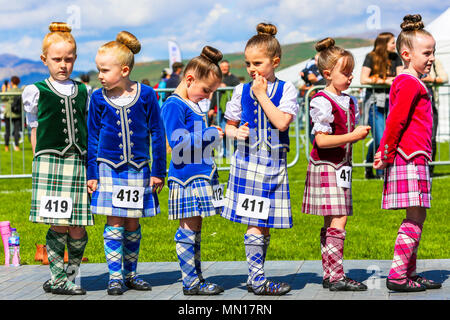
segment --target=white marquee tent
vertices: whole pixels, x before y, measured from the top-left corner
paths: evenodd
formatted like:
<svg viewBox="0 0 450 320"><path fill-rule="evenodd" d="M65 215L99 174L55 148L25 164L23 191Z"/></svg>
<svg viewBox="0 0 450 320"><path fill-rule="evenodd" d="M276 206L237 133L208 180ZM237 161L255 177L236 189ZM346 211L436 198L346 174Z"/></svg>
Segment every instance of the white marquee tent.
<svg viewBox="0 0 450 320"><path fill-rule="evenodd" d="M430 24L426 24L425 27L434 37L436 41L436 58L441 61L447 73L450 77L450 7ZM439 122L438 141L448 141L450 137L450 87L446 86L439 89ZM303 70L308 60L300 63L281 70L276 73L277 77L286 81L290 81L299 87L303 82L298 73ZM364 47L349 49L355 57L355 66L353 74L354 78L352 82L353 85L360 85L360 74L365 56L373 49L373 45L368 47Z"/></svg>

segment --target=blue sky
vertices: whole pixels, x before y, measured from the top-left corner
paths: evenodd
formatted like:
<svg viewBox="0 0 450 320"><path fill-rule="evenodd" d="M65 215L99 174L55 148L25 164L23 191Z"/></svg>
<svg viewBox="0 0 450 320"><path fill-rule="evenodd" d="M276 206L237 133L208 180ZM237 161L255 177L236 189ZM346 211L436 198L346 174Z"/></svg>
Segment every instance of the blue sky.
<svg viewBox="0 0 450 320"><path fill-rule="evenodd" d="M95 69L94 59L98 47L108 41L113 40L119 31L126 30L136 35L142 44L142 51L135 57L138 62L164 59L168 59L167 40L174 40L179 43L184 59L198 55L204 45L212 45L226 53L243 51L246 41L254 34L257 23L262 21L274 23L278 28L277 38L283 44L314 40L329 36L333 37L366 33L370 31L398 30L403 16L409 13L420 13L426 25L435 19L450 6L450 0L407 1L403 0L360 1L354 0L249 0L229 1L193 0L189 1L173 0L111 0L107 1L91 0L70 1L52 0L0 0L0 53L11 53L21 57L38 60L41 52L41 42L48 29L49 23L53 21L65 21L71 23L78 47L78 58L75 70L88 70Z"/></svg>

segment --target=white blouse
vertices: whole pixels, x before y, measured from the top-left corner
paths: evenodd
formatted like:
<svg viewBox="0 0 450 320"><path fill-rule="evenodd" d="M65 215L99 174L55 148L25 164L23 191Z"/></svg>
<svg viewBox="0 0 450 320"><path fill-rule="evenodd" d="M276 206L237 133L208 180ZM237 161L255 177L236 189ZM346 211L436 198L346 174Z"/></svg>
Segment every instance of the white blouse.
<svg viewBox="0 0 450 320"><path fill-rule="evenodd" d="M37 113L38 115L38 104L40 91L34 84L26 86L22 94L23 105L26 115L27 125L31 128L37 128L38 124ZM67 96L73 95L75 88L75 83L70 79L63 81L54 81L49 79L53 88L61 94ZM88 99L86 108L88 107L89 99Z"/></svg>
<svg viewBox="0 0 450 320"><path fill-rule="evenodd" d="M332 114L332 106L329 100L321 96L319 96L311 100L310 109L310 114L313 125L312 132L313 136L316 132L332 133L332 129L330 124L334 122L334 117ZM357 99L355 97L346 95L337 95L327 91L325 92L330 96L342 106L346 110L348 110L350 102L350 97L353 101L355 106L355 125L359 122L360 115L359 110Z"/></svg>
<svg viewBox="0 0 450 320"><path fill-rule="evenodd" d="M286 82L283 88L283 91L278 108L281 111L294 115L294 117L297 115L299 107L297 100L298 92L294 85L290 82ZM242 111L241 100L243 89L244 84L238 84L234 89L233 94L231 100L227 102L226 109L224 117L229 120L237 121L241 121L241 115ZM270 96L274 85L272 82L268 82L267 94Z"/></svg>

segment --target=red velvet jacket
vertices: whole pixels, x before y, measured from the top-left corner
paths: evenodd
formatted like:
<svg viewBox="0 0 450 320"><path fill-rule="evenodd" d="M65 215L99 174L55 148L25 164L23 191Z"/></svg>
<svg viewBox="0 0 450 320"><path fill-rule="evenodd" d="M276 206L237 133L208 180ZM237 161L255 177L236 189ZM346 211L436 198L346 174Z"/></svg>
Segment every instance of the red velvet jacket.
<svg viewBox="0 0 450 320"><path fill-rule="evenodd" d="M395 157L398 152L406 161L419 154L423 154L431 160L432 147L431 142L433 121L431 100L428 91L423 82L411 75L407 74L401 74L394 79L390 91L389 110L389 114L386 121L386 127L378 149L381 153L381 159L387 163L393 163Z"/></svg>

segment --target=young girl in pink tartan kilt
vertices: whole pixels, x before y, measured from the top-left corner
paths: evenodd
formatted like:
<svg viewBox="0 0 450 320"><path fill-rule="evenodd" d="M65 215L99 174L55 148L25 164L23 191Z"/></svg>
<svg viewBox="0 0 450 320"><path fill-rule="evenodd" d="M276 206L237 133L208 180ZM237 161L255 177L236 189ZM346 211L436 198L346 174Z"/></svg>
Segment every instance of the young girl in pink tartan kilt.
<svg viewBox="0 0 450 320"><path fill-rule="evenodd" d="M311 101L311 108L310 112L313 125L312 132L315 137L308 167L303 199L302 212L309 214L324 216L324 225L320 232L323 272L323 287L333 291L360 291L367 290L367 286L345 276L343 268L343 254L347 217L353 215L352 202L351 177L352 163L351 159L352 151L352 144L366 137L370 130L370 126L355 126L359 119L359 112L357 102L350 96L342 92L350 86L353 77L354 59L350 52L334 45L335 41L329 37L316 43L316 49L319 53L318 66L320 72L326 80L326 88L318 92Z"/></svg>
<svg viewBox="0 0 450 320"><path fill-rule="evenodd" d="M431 98L425 85L419 78L424 75L429 73L434 61L435 41L430 33L425 30L420 15L406 15L401 25L402 31L397 38L397 50L404 63L404 70L394 79L390 92L389 114L386 123L386 127L373 165L375 169L386 169L382 200L382 209L406 209L406 217L401 224L395 244L393 261L386 283L389 290L409 292L440 288L441 284L424 278L416 274L416 264L417 252L426 215L426 209L430 208L431 196L431 180L428 162L431 161L432 146L431 141L433 120Z"/></svg>

